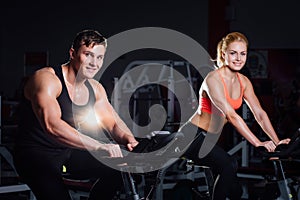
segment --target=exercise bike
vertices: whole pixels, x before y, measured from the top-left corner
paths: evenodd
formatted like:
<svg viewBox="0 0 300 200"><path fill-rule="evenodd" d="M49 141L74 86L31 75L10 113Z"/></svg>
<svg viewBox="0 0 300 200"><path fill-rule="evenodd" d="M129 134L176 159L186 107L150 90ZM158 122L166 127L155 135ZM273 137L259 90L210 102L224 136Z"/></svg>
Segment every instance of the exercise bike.
<svg viewBox="0 0 300 200"><path fill-rule="evenodd" d="M124 148L120 147L125 151L123 158L105 158L101 161L108 162L113 165L118 167L121 172L124 188L118 192L116 199L125 200L146 200L155 199L155 191L160 181L161 175L161 171L166 167L172 164L177 160L181 153L178 147L177 143L180 137L184 137L179 133L162 133L162 131L155 131L157 132L152 132L144 138L136 138L139 143L132 152L128 152L124 146ZM148 159L147 153L153 153L152 156L155 160L149 161Z"/></svg>
<svg viewBox="0 0 300 200"><path fill-rule="evenodd" d="M264 160L267 160L272 162L274 169L274 176L266 177L268 183L273 183L272 185L278 190L270 192L266 188L267 194L265 194L263 199L289 200L296 200L300 199L300 181L299 177L287 177L286 174L284 163L293 162L300 163L300 127L296 132L291 138L290 144L282 144L277 146L274 152L267 152L263 147L259 147L259 152L262 156Z"/></svg>
<svg viewBox="0 0 300 200"><path fill-rule="evenodd" d="M135 200L160 200L165 199L166 194L162 191L168 191L182 189L182 183L188 183L185 188L189 186L190 195L197 196L197 199L209 199L210 191L210 174L208 169L204 169L200 166L195 166L188 160L181 157L185 143L181 141L185 139L182 133L177 132L168 134L162 134L158 131L151 134L149 137L138 139L139 145L134 148L134 153L129 155L124 158L119 158L113 159L117 162L126 162L126 165L122 165L120 169L122 175L124 186L123 196L121 192L118 199ZM155 156L154 158L157 163L145 162L146 157L143 156L148 152L155 152ZM135 167L147 170L152 167L156 170L144 172L146 173L131 173L130 170ZM202 186L196 184L196 179L203 179L206 183ZM143 167L139 163L147 163ZM176 168L176 171L171 170ZM159 162L162 165L158 165ZM171 199L175 197L170 197Z"/></svg>

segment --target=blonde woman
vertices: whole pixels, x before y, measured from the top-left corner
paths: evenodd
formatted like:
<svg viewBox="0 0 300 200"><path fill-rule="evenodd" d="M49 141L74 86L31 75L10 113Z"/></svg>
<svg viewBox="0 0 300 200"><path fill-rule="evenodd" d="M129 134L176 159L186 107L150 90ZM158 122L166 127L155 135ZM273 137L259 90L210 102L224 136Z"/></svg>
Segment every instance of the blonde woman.
<svg viewBox="0 0 300 200"><path fill-rule="evenodd" d="M239 73L246 63L247 57L248 40L242 33L236 32L232 32L227 35L218 43L217 50L217 69L209 73L202 83L199 93L199 107L197 111L186 124L180 127L179 131L185 134L196 128L197 132L195 139L185 153L186 157L193 160L196 164L209 166L217 176L214 187L213 195L213 199L220 200L228 198L233 199L241 199L242 191L237 179L236 170L236 164L227 152L213 143L205 155L201 156L202 147L207 136L220 132L225 124L229 122L249 143L256 147L263 146L270 152L274 151L277 145L282 144L288 144L291 139L286 139L280 140L277 136L268 116L261 106L250 81L247 77ZM243 99L247 103L258 123L270 139L266 141L260 141L249 128L242 118L237 114L236 110L241 107Z"/></svg>

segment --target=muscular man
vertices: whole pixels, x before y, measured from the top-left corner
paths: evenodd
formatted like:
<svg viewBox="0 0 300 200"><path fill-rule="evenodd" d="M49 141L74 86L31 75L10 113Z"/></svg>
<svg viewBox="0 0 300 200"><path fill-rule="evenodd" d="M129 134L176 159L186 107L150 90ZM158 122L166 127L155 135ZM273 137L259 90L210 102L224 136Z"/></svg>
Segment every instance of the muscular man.
<svg viewBox="0 0 300 200"><path fill-rule="evenodd" d="M19 130L16 140L14 159L16 168L21 178L32 190L38 200L67 200L71 199L67 189L63 182L62 175L63 164L69 166L71 172L84 171L87 175L100 178L99 182L103 183L103 190L100 199L112 199L112 192L123 183L119 171L110 168L91 156L89 152L106 152L109 157L122 157L120 145L124 145L130 152L138 143L131 132L115 111L109 102L103 86L93 78L102 66L107 44L106 39L95 30L84 30L77 34L69 51L70 61L57 67L45 67L35 72L25 85L24 90L24 98L21 103ZM115 143L105 144L98 140L102 132L110 134ZM93 128L87 125L94 121Z"/></svg>

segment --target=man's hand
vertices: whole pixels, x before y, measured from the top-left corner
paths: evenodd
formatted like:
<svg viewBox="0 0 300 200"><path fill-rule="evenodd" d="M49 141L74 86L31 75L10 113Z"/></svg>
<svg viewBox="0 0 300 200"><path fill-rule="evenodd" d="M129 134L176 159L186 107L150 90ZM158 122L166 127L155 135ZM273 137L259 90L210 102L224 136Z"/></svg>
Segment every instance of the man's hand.
<svg viewBox="0 0 300 200"><path fill-rule="evenodd" d="M123 155L121 151L120 146L116 144L102 144L99 149L99 150L103 150L107 152L109 155L109 157L123 157Z"/></svg>
<svg viewBox="0 0 300 200"><path fill-rule="evenodd" d="M135 147L137 146L139 142L135 140L136 141L132 141L127 144L127 147L129 151L132 151L134 148Z"/></svg>

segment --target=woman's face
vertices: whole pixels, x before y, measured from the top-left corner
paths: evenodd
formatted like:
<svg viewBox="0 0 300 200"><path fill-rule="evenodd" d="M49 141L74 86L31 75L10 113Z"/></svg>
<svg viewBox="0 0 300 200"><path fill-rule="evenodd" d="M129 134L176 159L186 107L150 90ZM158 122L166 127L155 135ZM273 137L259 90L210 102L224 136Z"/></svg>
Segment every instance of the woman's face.
<svg viewBox="0 0 300 200"><path fill-rule="evenodd" d="M222 57L224 58L226 66L228 66L231 70L236 71L237 71L241 70L244 65L245 65L247 57L247 46L245 42L239 41L234 41L228 45L227 50L224 52L222 52Z"/></svg>

